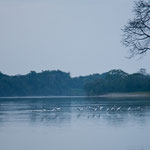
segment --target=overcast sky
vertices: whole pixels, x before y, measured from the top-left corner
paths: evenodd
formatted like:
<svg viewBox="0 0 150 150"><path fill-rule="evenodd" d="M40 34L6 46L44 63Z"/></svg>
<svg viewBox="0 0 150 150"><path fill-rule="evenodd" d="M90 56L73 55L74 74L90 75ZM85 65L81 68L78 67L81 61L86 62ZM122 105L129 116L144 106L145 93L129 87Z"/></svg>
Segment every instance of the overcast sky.
<svg viewBox="0 0 150 150"><path fill-rule="evenodd" d="M141 68L146 68L150 73L150 54L148 54L138 61L138 58L128 59L125 57L129 56L128 49L122 46L121 42L121 29L126 23L128 19L132 17L133 0L0 0L0 71L9 75L20 74L25 74L32 70L39 72L42 70L55 70L59 69L63 71L70 72L72 76L86 75L89 74L106 72L112 69L122 69L127 72L131 73L136 72Z"/></svg>

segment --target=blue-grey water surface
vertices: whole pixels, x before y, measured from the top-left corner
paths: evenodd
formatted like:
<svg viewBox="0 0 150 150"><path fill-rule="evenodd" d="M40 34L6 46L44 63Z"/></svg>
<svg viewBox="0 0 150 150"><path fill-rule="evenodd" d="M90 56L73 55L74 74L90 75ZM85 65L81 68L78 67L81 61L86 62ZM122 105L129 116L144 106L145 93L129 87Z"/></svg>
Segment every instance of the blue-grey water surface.
<svg viewBox="0 0 150 150"><path fill-rule="evenodd" d="M150 150L150 98L140 98L136 97L132 98L99 98L63 97L43 98L38 97L36 98L0 98L0 150Z"/></svg>

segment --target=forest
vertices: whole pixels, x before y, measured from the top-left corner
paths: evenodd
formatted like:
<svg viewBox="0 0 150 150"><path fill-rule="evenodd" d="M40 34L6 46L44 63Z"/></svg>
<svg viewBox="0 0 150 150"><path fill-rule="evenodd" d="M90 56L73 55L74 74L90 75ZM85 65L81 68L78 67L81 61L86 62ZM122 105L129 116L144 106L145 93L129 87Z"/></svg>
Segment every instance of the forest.
<svg viewBox="0 0 150 150"><path fill-rule="evenodd" d="M38 73L34 71L32 71L29 73L25 75L17 75L11 76L4 74L0 72L0 97L15 96L86 96L84 95L92 96L110 93L137 92L145 92L150 91L150 75L146 73L146 69L140 69L140 71L136 73L130 74L127 73L119 69L117 70L113 70L100 74L94 74L86 76L72 77L71 78L70 73L68 73L58 70L49 71L49 70Z"/></svg>

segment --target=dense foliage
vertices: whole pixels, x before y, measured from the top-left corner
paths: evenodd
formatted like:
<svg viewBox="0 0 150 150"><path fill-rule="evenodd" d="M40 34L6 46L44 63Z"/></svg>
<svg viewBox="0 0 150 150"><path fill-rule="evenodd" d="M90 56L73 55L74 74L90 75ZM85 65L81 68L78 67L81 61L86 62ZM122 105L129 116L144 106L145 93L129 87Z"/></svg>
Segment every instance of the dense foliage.
<svg viewBox="0 0 150 150"><path fill-rule="evenodd" d="M114 70L101 74L95 74L87 76L74 77L74 78L70 77L70 73L66 73L59 70L55 71L43 71L39 73L32 71L28 74L24 75L20 75L10 76L0 73L0 96L40 96L57 95L55 96L62 95L86 95L84 94L93 95L98 95L111 92L127 92L146 91L150 91L150 76L146 74L143 72L135 73L130 75L120 70Z"/></svg>
<svg viewBox="0 0 150 150"><path fill-rule="evenodd" d="M85 84L88 81L94 80L100 75L93 75L82 77L71 78L70 75L70 73L66 73L59 70L55 71L43 71L40 73L36 73L35 71L31 71L29 74L25 75L20 75L10 76L0 73L0 96L37 96L60 95L85 95L84 89L83 88Z"/></svg>
<svg viewBox="0 0 150 150"><path fill-rule="evenodd" d="M124 72L121 70L112 70L108 72L101 75L101 78L98 79L94 81L90 82L85 85L85 89L88 95L98 95L108 93L125 92L139 92L150 91L150 75L146 74L147 73L140 72L132 74L128 74Z"/></svg>

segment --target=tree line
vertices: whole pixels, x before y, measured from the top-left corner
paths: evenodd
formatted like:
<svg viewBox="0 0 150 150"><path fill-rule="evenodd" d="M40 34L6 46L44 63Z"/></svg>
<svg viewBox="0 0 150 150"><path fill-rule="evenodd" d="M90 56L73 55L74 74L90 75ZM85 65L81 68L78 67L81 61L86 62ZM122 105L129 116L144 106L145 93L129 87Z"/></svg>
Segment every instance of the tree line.
<svg viewBox="0 0 150 150"><path fill-rule="evenodd" d="M59 96L66 95L70 96L89 95L98 95L113 92L135 92L150 91L150 75L146 73L144 69L140 71L140 72L132 74L125 73L124 71L120 70L112 70L108 72L101 74L95 74L86 76L72 77L71 78L70 73L67 73L59 70L49 71L43 71L39 73L34 72L36 71L31 71L31 72L25 75L19 75L11 76L4 74L0 72L0 97L7 96Z"/></svg>
<svg viewBox="0 0 150 150"><path fill-rule="evenodd" d="M128 74L121 70L112 70L108 72L101 75L101 78L98 79L94 81L87 83L85 86L86 93L89 95L97 95L109 93L128 92L146 92L150 91L150 75L142 71L143 69L141 71L136 73L130 74Z"/></svg>

